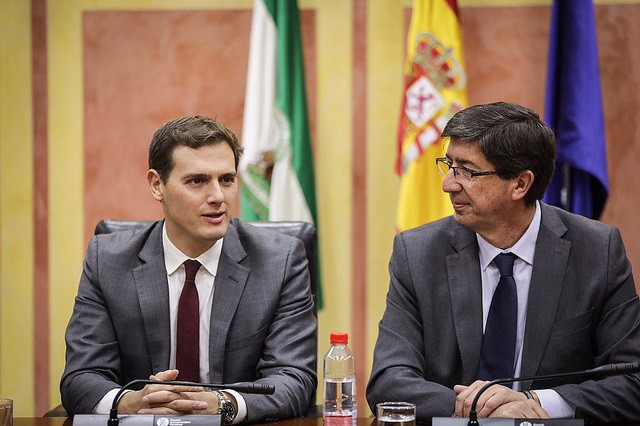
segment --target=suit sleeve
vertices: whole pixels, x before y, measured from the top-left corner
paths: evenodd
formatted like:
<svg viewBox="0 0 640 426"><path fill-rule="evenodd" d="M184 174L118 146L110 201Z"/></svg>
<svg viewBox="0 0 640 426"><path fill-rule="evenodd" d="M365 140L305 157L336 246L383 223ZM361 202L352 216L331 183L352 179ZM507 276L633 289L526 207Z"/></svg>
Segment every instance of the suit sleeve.
<svg viewBox="0 0 640 426"><path fill-rule="evenodd" d="M313 311L313 301L310 290L309 275L304 247L299 239L291 239L278 305L265 340L261 357L256 367L256 376L260 378L254 383L266 383L275 385L275 393L271 395L262 395L242 394L248 406L247 422L252 423L263 420L273 420L301 416L306 413L314 397L317 384L316 368L317 348L317 321Z"/></svg>
<svg viewBox="0 0 640 426"><path fill-rule="evenodd" d="M84 413L91 413L94 406L109 390L119 387L117 380L117 373L120 369L119 347L112 321L97 279L98 252L97 247L97 240L94 236L89 245L72 314L65 336L66 346L66 365L60 384L62 403L69 415Z"/></svg>
<svg viewBox="0 0 640 426"><path fill-rule="evenodd" d="M416 404L418 421L427 421L436 416L451 416L454 411L456 394L452 389L435 382L428 380L425 364L425 344L424 330L418 302L415 292L415 284L409 266L406 246L401 233L395 237L394 245L389 267L390 277L389 291L387 295L385 312L379 326L379 333L374 352L372 372L367 388L367 400L373 413L377 403L390 400L411 402Z"/></svg>
<svg viewBox="0 0 640 426"><path fill-rule="evenodd" d="M593 367L614 363L640 361L640 304L636 290L630 264L627 258L619 231L612 227L609 236L607 261L606 283L602 283L602 290L601 304L597 321L594 325L593 342ZM591 380L578 384L568 384L554 388L561 396L576 406L576 417L586 418L598 422L636 422L640 420L640 373L609 377L599 380Z"/></svg>

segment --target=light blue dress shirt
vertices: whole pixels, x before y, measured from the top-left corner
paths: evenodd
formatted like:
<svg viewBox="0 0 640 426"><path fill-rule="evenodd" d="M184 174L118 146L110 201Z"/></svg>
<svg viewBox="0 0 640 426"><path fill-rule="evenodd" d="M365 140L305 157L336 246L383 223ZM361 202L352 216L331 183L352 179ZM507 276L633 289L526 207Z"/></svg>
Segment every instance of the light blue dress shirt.
<svg viewBox="0 0 640 426"><path fill-rule="evenodd" d="M492 262L496 255L503 253L512 253L519 257L514 261L513 276L517 287L518 311L514 376L519 378L521 370L522 354L529 289L533 268L535 248L541 221L541 212L540 205L537 200L534 216L528 228L519 240L510 248L503 250L492 245L476 233L478 243L482 282L483 330L486 324L491 301L499 280L499 270ZM549 389L535 390L543 408L547 411L552 418L570 418L575 416L575 406L564 399L556 391ZM513 390L520 390L520 383L513 383Z"/></svg>

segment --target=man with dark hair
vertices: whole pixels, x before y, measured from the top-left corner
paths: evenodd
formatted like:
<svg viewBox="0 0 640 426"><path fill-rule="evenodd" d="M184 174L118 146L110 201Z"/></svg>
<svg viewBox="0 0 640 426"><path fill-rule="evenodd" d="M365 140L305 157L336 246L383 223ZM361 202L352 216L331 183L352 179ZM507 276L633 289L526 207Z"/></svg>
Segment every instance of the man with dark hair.
<svg viewBox="0 0 640 426"><path fill-rule="evenodd" d="M316 388L316 326L304 247L298 239L231 219L238 195L237 168L242 148L234 134L222 124L203 116L191 116L169 121L154 134L149 151L148 183L153 197L163 205L164 220L154 222L140 232L126 231L94 236L89 245L72 316L66 332L66 366L61 381L62 402L68 413L107 413L120 387L135 379L151 379L159 382L124 394L118 405L119 413L176 414L198 414L221 413L224 423L252 422L304 415L309 407ZM251 395L228 390L209 392L200 387L178 386L160 383L168 380L183 380L204 383L231 383L245 381L275 385L274 395Z"/></svg>
<svg viewBox="0 0 640 426"><path fill-rule="evenodd" d="M443 178L443 190L449 194L454 210L454 215L396 235L390 263L390 285L385 313L381 320L367 396L370 407L386 399L415 402L419 421L438 416L468 417L472 400L482 386L492 379L570 372L613 363L636 362L640 359L640 303L618 229L539 202L554 172L555 136L531 109L501 102L467 108L453 116L442 133L449 141L446 157L436 159ZM491 387L479 398L478 417L577 417L604 422L637 422L640 418L640 374L628 374L596 380L541 380Z"/></svg>

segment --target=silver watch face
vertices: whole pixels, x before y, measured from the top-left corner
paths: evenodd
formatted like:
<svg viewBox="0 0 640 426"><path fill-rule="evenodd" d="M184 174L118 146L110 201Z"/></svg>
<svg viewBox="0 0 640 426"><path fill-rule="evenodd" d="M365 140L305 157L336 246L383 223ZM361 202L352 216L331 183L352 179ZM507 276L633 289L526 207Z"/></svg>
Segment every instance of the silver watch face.
<svg viewBox="0 0 640 426"><path fill-rule="evenodd" d="M236 414L235 411L233 404L227 401L225 401L221 404L220 411L220 412L223 422L227 423L231 423L234 419Z"/></svg>
<svg viewBox="0 0 640 426"><path fill-rule="evenodd" d="M231 402L229 401L227 397L220 393L218 396L220 404L220 413L223 423L228 424L232 422L236 416L236 412L235 408Z"/></svg>

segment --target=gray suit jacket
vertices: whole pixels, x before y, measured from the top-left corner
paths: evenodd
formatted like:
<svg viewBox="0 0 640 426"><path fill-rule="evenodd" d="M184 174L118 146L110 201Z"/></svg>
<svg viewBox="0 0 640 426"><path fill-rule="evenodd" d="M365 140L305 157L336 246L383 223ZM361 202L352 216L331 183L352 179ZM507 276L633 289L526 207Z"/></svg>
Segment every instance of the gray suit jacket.
<svg viewBox="0 0 640 426"><path fill-rule="evenodd" d="M380 323L371 376L367 389L367 398L371 407L384 400L410 401L416 404L418 419L426 420L434 416L450 416L454 411L456 393L452 389L455 384L470 384L476 379L483 334L481 280L477 240L475 234L449 217L396 235L390 265L390 286L384 315ZM529 293L521 372L522 377L580 370L616 362L636 362L640 360L640 303L619 231L612 227L542 204L542 214ZM640 414L640 375L634 374L581 383L540 381L522 383L522 389L554 388L561 396L577 406L576 416L601 421L639 421Z"/></svg>
<svg viewBox="0 0 640 426"><path fill-rule="evenodd" d="M248 421L255 421L304 415L316 388L317 321L314 314L304 247L300 240L270 230L258 228L233 219L224 240L217 274L211 316L210 341L210 380L214 383L229 383L244 381L274 384L276 390L273 395L244 395L248 409ZM93 237L89 245L73 313L66 332L66 366L61 381L62 403L69 414L90 413L95 404L109 391L134 379L147 378L151 374L168 369L170 352L169 298L162 244L162 221L157 221L146 230L136 233L127 231Z"/></svg>

